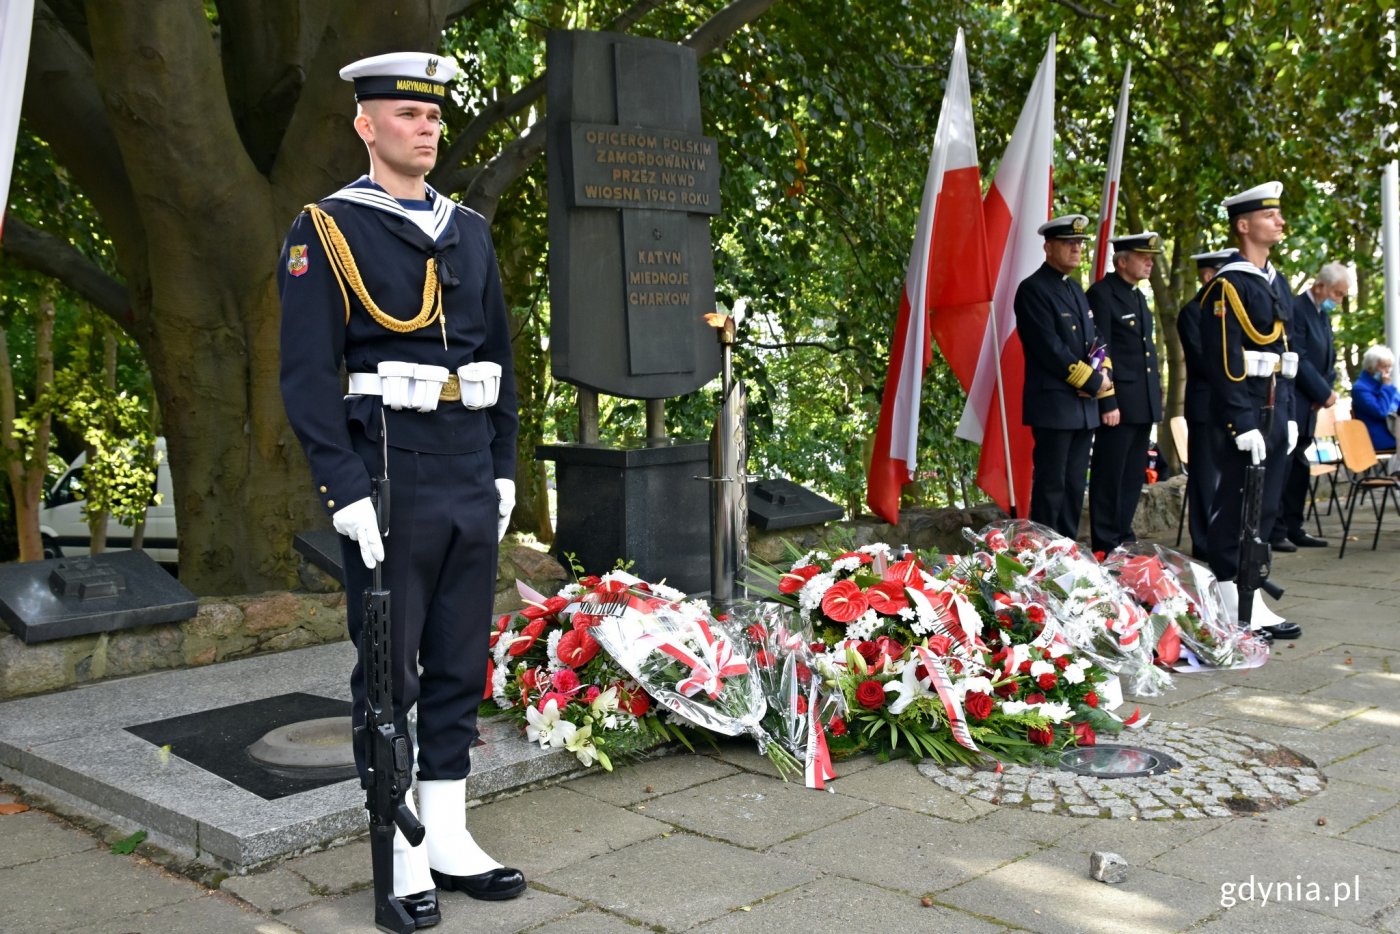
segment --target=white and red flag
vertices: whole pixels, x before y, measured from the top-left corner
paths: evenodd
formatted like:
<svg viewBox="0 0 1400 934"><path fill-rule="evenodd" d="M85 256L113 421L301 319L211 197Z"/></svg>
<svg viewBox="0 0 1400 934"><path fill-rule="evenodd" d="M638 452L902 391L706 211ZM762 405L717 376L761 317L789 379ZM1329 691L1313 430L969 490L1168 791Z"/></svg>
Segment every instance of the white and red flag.
<svg viewBox="0 0 1400 934"><path fill-rule="evenodd" d="M931 359L931 339L935 338L953 370L966 388L977 365L976 339L984 327L991 293L986 262L979 173L964 38L959 29L925 182L921 206L895 329L877 433L868 477L867 502L874 513L892 524L898 522L900 489L914 478L923 374Z"/></svg>
<svg viewBox="0 0 1400 934"><path fill-rule="evenodd" d="M1043 238L1035 231L1050 217L1054 136L1055 39L1053 35L983 205L989 270L995 270L995 288L990 314L957 436L982 445L976 484L1009 513L1023 517L1028 514L1033 442L1030 430L1022 424L1022 394L1024 382L1024 355L1015 327L1014 298L1018 285L1044 262Z"/></svg>
<svg viewBox="0 0 1400 934"><path fill-rule="evenodd" d="M1108 159L1108 165L1101 198L1092 279L1094 283L1103 278L1108 269L1111 258L1111 241L1114 230L1121 178L1122 159L1126 132L1131 70L1131 61L1126 66L1115 117Z"/></svg>
<svg viewBox="0 0 1400 934"><path fill-rule="evenodd" d="M33 0L0 0L0 238L3 237L4 218L8 199L29 51L33 14Z"/></svg>

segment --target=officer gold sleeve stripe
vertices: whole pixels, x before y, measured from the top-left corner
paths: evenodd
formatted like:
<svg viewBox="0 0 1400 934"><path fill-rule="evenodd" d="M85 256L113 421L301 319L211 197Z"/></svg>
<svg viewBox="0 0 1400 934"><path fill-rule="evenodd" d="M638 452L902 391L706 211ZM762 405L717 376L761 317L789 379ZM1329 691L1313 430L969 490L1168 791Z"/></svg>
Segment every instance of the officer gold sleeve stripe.
<svg viewBox="0 0 1400 934"><path fill-rule="evenodd" d="M1086 363L1082 361L1077 361L1069 367L1069 371L1067 380L1071 386L1077 389L1082 388L1092 375L1094 370Z"/></svg>

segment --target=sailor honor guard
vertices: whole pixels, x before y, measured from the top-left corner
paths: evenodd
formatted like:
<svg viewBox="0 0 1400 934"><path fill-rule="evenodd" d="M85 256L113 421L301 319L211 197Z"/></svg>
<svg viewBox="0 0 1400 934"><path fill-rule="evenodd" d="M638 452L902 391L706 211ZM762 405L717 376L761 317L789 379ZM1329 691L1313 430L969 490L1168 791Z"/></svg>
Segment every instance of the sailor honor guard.
<svg viewBox="0 0 1400 934"><path fill-rule="evenodd" d="M443 101L457 65L448 57L398 52L355 62L340 73L354 84L358 104L354 127L370 155L370 173L304 209L288 232L278 271L282 310L281 388L289 420L304 447L320 500L342 538L349 631L358 644L364 592L379 561L391 600L394 706L401 730L410 707L417 706L416 793L427 839L415 848L395 834L394 890L420 928L438 922L435 885L487 899L512 898L525 890L524 877L483 853L465 828L465 784L485 680L498 544L513 505L517 414L507 313L487 221L425 185L436 158ZM370 496L372 478L392 477L389 535L381 540ZM365 678L358 666L350 678L356 723L364 720ZM350 377L347 395L338 374L343 363Z"/></svg>
<svg viewBox="0 0 1400 934"><path fill-rule="evenodd" d="M1260 531L1267 538L1278 512L1286 458L1296 440L1296 425L1291 422L1297 354L1288 355L1288 330L1293 297L1285 280L1268 259L1272 247L1283 239L1285 222L1281 210L1282 183L1269 181L1224 200L1237 248L1202 292L1202 345L1215 419L1228 440L1217 449L1219 476L1208 533L1209 562L1225 597L1227 609L1239 613L1235 580L1238 573L1245 468L1254 463L1266 467ZM1271 637L1295 639L1302 629L1271 613L1256 590L1251 623ZM1273 405L1271 424L1265 425L1264 409Z"/></svg>
<svg viewBox="0 0 1400 934"><path fill-rule="evenodd" d="M1200 288L1178 313L1177 329L1183 351L1186 373L1184 416L1188 424L1187 459L1187 492L1189 524L1192 543L1192 557L1204 561L1208 558L1208 529L1211 505L1218 480L1215 451L1219 444L1229 442L1219 421L1213 417L1207 364L1202 343L1202 329L1206 321L1199 300L1216 271L1236 252L1232 249L1195 254L1190 257L1196 264Z"/></svg>
<svg viewBox="0 0 1400 934"><path fill-rule="evenodd" d="M1163 412L1160 373L1153 335L1153 316L1138 285L1151 274L1155 258L1162 252L1160 235L1151 231L1112 239L1114 268L1088 289L1087 296L1100 340L1111 360L1115 394L1099 401L1103 423L1095 433L1090 473L1090 524L1092 549L1107 552L1121 544L1134 542L1133 520L1146 476L1147 452L1151 427L1160 421Z"/></svg>
<svg viewBox="0 0 1400 934"><path fill-rule="evenodd" d="M1044 237L1045 263L1019 284L1013 304L1025 359L1023 423L1032 429L1034 441L1030 518L1069 537L1077 537L1093 430L1099 423L1098 398L1113 392L1113 383L1098 345L1094 323L1085 295L1076 277L1089 222L1083 214L1060 216L1040 226L1037 232Z"/></svg>

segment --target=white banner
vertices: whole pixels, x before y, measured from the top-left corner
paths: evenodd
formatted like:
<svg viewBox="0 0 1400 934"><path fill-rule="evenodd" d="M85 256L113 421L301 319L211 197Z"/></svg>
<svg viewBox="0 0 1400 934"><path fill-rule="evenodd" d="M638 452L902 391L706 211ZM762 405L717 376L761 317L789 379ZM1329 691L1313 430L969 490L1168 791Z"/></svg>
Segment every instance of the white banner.
<svg viewBox="0 0 1400 934"><path fill-rule="evenodd" d="M4 219L7 206L28 60L34 5L33 0L0 0L0 238L3 238Z"/></svg>

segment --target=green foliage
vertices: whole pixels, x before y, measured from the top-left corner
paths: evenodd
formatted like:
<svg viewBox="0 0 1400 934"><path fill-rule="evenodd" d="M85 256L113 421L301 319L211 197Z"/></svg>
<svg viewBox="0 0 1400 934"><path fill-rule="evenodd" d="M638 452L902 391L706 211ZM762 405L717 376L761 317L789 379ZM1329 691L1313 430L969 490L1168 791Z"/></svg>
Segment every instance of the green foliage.
<svg viewBox="0 0 1400 934"><path fill-rule="evenodd" d="M116 855L130 855L147 838L147 832L143 830L139 830L129 836L113 843L110 848L110 852Z"/></svg>

